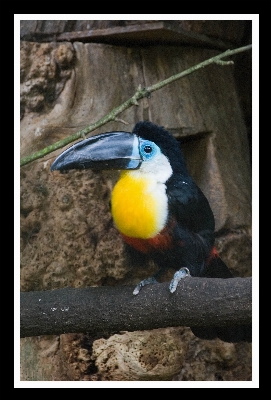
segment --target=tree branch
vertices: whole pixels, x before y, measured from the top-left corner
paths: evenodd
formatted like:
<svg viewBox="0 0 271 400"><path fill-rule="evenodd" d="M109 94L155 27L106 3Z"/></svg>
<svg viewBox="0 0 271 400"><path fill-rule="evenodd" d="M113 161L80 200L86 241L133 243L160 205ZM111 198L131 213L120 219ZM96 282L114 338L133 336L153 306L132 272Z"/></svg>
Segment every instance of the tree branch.
<svg viewBox="0 0 271 400"><path fill-rule="evenodd" d="M95 334L110 333L121 331L149 330L157 328L180 326L222 326L250 324L252 320L252 278L232 278L228 279L208 278L187 278L180 282L175 293L171 294L168 288L168 283L155 284L144 287L137 296L133 295L133 286L73 288L67 288L44 291L22 292L20 300L21 312L20 322L21 332L21 337L69 333L87 332Z"/></svg>
<svg viewBox="0 0 271 400"><path fill-rule="evenodd" d="M37 159L41 158L50 153L80 138L84 138L85 135L111 121L115 121L117 116L122 112L134 105L138 105L138 101L145 97L149 97L151 93L177 80L211 64L215 63L221 65L228 65L234 63L231 61L222 61L223 58L252 49L252 45L248 45L231 50L228 50L216 56L206 60L196 65L191 67L184 71L146 88L142 88L139 86L134 95L129 99L114 109L102 118L70 136L26 157L22 158L20 162L20 166L23 166L32 162Z"/></svg>

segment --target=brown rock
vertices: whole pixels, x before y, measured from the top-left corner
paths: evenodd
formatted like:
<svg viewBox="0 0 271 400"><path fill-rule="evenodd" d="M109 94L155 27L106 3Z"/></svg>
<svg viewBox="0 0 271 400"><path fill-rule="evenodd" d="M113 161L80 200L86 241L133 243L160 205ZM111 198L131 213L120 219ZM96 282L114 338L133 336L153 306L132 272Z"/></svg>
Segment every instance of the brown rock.
<svg viewBox="0 0 271 400"><path fill-rule="evenodd" d="M210 341L200 340L194 337L190 342L185 361L179 374L174 377L173 380L188 381L249 381L253 379L251 375L252 365L251 360L252 350L251 343L238 343L240 344L225 343L218 339Z"/></svg>
<svg viewBox="0 0 271 400"><path fill-rule="evenodd" d="M185 357L188 344L187 338L183 335L185 328L167 328L165 329L155 329L151 331L147 331L125 332L126 333L111 336L108 340L103 339L97 340L93 343L93 358L98 369L98 373L102 380L121 381L125 380L132 381L171 380L174 375L181 369Z"/></svg>

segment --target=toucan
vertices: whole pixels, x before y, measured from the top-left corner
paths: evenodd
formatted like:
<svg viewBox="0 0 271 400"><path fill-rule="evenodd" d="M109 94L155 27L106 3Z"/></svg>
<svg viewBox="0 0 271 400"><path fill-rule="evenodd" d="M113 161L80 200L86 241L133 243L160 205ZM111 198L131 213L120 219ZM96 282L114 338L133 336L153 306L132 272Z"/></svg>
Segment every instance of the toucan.
<svg viewBox="0 0 271 400"><path fill-rule="evenodd" d="M139 121L131 132L121 131L108 132L90 137L76 143L60 154L51 165L51 170L67 171L73 169L120 170L120 176L112 191L111 198L111 210L114 223L127 246L135 251L145 255L154 261L158 267L158 272L152 277L142 280L135 288L133 294L137 295L145 285L156 283L161 275L168 269L176 271L169 285L170 292L174 293L180 280L189 276L198 277L231 278L232 274L220 257L215 247L215 219L209 203L206 197L189 174L180 144L174 136L163 127L148 121ZM203 339L213 339L217 337L228 342L251 341L251 325L228 327L197 327L191 328L194 334Z"/></svg>

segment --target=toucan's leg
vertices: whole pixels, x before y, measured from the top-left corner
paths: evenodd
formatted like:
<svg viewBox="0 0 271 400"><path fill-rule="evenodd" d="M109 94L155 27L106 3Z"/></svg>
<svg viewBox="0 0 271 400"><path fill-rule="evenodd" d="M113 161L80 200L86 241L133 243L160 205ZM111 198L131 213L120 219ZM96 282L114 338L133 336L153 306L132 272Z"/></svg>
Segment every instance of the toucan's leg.
<svg viewBox="0 0 271 400"><path fill-rule="evenodd" d="M171 293L175 292L175 291L180 280L186 277L191 276L188 268L184 267L177 271L175 273L172 280L171 281L169 287ZM152 277L147 278L141 281L135 288L133 292L134 295L137 295L144 286L150 284L158 283L157 279L156 278L161 275L161 273L165 270L162 268Z"/></svg>
<svg viewBox="0 0 271 400"><path fill-rule="evenodd" d="M182 268L176 272L175 273L172 280L171 281L169 287L171 293L175 292L175 291L180 280L188 276L191 276L188 268L184 267L185 268Z"/></svg>
<svg viewBox="0 0 271 400"><path fill-rule="evenodd" d="M154 276L152 277L150 277L143 280L136 286L133 292L134 295L137 295L142 288L144 286L150 284L158 283L158 282Z"/></svg>
<svg viewBox="0 0 271 400"><path fill-rule="evenodd" d="M133 292L134 295L137 295L142 288L143 287L146 285L151 284L159 283L157 279L158 278L164 273L167 268L163 267L162 266L154 275L154 276L147 278L141 281L136 287Z"/></svg>

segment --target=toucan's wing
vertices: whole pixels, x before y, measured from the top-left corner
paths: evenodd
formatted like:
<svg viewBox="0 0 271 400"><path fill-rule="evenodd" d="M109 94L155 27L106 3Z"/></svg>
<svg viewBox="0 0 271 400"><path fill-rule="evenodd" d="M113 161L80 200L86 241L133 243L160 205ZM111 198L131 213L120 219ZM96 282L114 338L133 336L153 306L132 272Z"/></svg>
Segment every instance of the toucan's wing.
<svg viewBox="0 0 271 400"><path fill-rule="evenodd" d="M207 199L203 193L191 178L188 176L183 177L174 173L167 183L167 192L170 212L174 215L179 225L193 233L199 233L202 231L208 231L213 234L214 232L215 226L213 213Z"/></svg>
<svg viewBox="0 0 271 400"><path fill-rule="evenodd" d="M167 183L167 190L169 209L169 220L175 220L173 235L175 244L174 251L179 261L180 268L184 267L188 268L192 276L201 276L207 261L214 245L214 217L208 201L202 192L189 176L183 178L174 173Z"/></svg>

